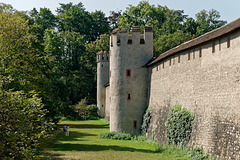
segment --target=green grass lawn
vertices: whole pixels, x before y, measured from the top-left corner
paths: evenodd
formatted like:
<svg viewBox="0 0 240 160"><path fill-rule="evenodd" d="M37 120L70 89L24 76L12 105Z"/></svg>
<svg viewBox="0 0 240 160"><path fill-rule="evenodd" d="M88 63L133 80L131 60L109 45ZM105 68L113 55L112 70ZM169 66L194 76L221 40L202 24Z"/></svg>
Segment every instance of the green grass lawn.
<svg viewBox="0 0 240 160"><path fill-rule="evenodd" d="M99 138L99 133L109 132L109 126L100 120L92 120L88 121L64 121L59 124L59 133L47 146L44 150L46 154L43 159L69 159L92 160L184 160L189 159L185 155L181 154L169 153L169 151L156 152L156 145L152 143L135 141L130 140L130 141L103 139ZM62 128L63 124L68 124L70 127L70 136L63 135Z"/></svg>

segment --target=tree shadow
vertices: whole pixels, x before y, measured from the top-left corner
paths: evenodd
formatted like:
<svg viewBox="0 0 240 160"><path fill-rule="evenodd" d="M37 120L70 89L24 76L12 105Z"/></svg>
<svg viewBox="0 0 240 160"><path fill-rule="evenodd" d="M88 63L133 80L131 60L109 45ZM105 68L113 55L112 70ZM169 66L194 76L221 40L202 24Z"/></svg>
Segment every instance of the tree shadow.
<svg viewBox="0 0 240 160"><path fill-rule="evenodd" d="M81 133L83 132L70 131L69 134L69 136L65 136L65 134L63 132L58 134L56 138L55 139L56 141L54 142L61 141L84 141L82 140L80 139L82 138L92 136L97 136L97 134ZM83 140L85 141L87 140Z"/></svg>
<svg viewBox="0 0 240 160"><path fill-rule="evenodd" d="M105 124L98 124L100 125L92 124L70 124L70 126L69 124L70 128L84 128L82 129L87 128L95 129L100 128L98 129L105 128L109 128L109 125ZM64 126L63 122L62 124L57 125L62 128Z"/></svg>
<svg viewBox="0 0 240 160"><path fill-rule="evenodd" d="M158 152L146 149L139 149L127 147L122 147L113 145L107 146L103 145L87 144L74 144L66 143L64 144L60 144L56 146L55 146L54 150L57 151L85 151L83 152L90 151L103 151L107 150L118 151L124 151L135 152L152 153L156 153Z"/></svg>

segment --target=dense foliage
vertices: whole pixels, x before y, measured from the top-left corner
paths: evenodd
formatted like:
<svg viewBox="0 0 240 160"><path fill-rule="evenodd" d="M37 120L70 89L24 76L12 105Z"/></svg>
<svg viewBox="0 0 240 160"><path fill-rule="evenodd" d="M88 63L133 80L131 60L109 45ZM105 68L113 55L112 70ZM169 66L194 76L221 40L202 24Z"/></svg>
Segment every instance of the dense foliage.
<svg viewBox="0 0 240 160"><path fill-rule="evenodd" d="M148 108L145 112L143 118L143 120L141 128L141 133L143 134L147 133L147 129L148 130L151 118L151 114L152 112L150 108Z"/></svg>
<svg viewBox="0 0 240 160"><path fill-rule="evenodd" d="M88 103L86 99L82 99L80 102L72 107L77 113L78 115L78 119L85 120L95 120L100 118L97 112L98 112L98 110L97 106L93 104L91 105L87 105Z"/></svg>
<svg viewBox="0 0 240 160"><path fill-rule="evenodd" d="M0 146L0 156L3 159L37 159L36 153L38 153L41 140L49 137L52 130L53 124L46 118L47 110L43 109L43 105L40 99L37 94L33 92L25 93L21 91L4 90L2 86L8 84L12 80L7 77L0 76L1 79L0 84L0 137L1 141Z"/></svg>
<svg viewBox="0 0 240 160"><path fill-rule="evenodd" d="M154 37L154 55L157 56L162 53L174 47L195 37L199 36L203 34L219 27L227 23L226 21L220 20L220 13L213 9L209 11L203 10L196 14L196 19L194 19L185 15L183 10L177 10L169 9L168 7L159 5L155 6L156 5L151 5L146 1L142 1L136 6L130 5L118 18L118 28L129 27L130 29L133 27L140 27L143 29L144 26L149 26L153 27Z"/></svg>
<svg viewBox="0 0 240 160"><path fill-rule="evenodd" d="M167 125L166 124L168 143L170 144L186 146L190 139L192 131L192 127L194 122L194 115L189 111L185 108L182 108L181 105L177 104L172 107L172 108L169 112L168 116Z"/></svg>

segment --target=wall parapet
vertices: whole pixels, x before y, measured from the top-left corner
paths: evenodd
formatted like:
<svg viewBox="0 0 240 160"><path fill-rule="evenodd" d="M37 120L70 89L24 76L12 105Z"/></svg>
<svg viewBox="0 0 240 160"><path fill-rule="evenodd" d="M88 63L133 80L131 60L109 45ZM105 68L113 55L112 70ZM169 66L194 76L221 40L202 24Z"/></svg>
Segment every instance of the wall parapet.
<svg viewBox="0 0 240 160"><path fill-rule="evenodd" d="M121 45L121 43L131 44L136 42L140 44L145 44L146 41L151 41L153 34L152 27L146 27L144 28L144 32L142 35L140 32L140 27L133 27L131 31L133 33L131 34L129 33L129 29L127 28L123 28L121 29L117 28L112 31L111 38L111 47L113 47L114 43L118 45L117 46ZM114 37L116 37L116 42L113 42Z"/></svg>
<svg viewBox="0 0 240 160"><path fill-rule="evenodd" d="M103 62L104 61L105 62L109 62L109 51L99 51L97 54L97 62Z"/></svg>

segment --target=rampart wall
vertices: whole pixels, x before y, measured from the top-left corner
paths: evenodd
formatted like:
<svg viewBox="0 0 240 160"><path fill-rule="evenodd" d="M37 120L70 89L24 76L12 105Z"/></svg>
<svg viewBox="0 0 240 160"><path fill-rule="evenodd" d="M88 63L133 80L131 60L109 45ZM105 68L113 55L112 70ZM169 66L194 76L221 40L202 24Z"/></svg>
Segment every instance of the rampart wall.
<svg viewBox="0 0 240 160"><path fill-rule="evenodd" d="M190 145L199 147L203 147L206 152L230 159L240 159L240 72L240 31L236 31L227 34L215 39L172 55L149 67L149 77L150 81L149 96L149 105L152 109L152 117L150 126L147 133L149 137L154 137L158 142L165 143L167 142L166 133L166 125L168 112L174 104L180 104L195 114L195 120Z"/></svg>

